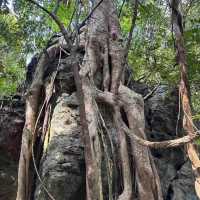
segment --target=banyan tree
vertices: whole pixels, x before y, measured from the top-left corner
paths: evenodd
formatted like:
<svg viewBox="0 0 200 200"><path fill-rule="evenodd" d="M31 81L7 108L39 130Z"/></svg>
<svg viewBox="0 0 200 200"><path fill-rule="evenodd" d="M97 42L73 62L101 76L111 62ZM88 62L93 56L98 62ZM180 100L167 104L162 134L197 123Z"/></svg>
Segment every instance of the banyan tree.
<svg viewBox="0 0 200 200"><path fill-rule="evenodd" d="M55 187L63 187L63 194L67 188L78 188L71 197L67 192L64 199L111 200L160 200L164 199L157 169L150 149L173 148L183 145L191 162L193 171L195 175L195 184L197 195L199 195L199 172L200 162L193 141L198 135L194 128L191 115L189 85L187 75L187 65L183 37L183 28L180 22L181 14L179 8L180 0L170 0L170 5L175 41L177 63L179 64L181 77L180 88L183 116L183 130L182 137L163 141L150 141L145 131L144 104L144 98L130 88L131 75L128 63L128 52L131 44L134 26L138 13L138 7L140 2L136 0L132 2L132 25L127 40L122 36L119 22L119 18L114 0L96 0L86 1L88 13L85 19L80 19L79 13L83 6L83 1L76 1L76 7L72 20L75 28L70 32L56 14L56 8L61 1L57 1L54 9L50 11L37 1L29 0L28 3L41 9L56 23L61 33L58 37L53 37L50 43L37 57L37 62L31 66L27 79L28 83L26 94L26 108L25 123L23 131L19 164L18 177L17 200L44 199L60 199L59 194ZM84 176L77 178L75 172L71 180L67 179L63 182L52 182L54 175L51 169L46 170L45 159L54 160L58 159L67 174L68 169L75 170L80 169ZM75 158L78 162L71 163L62 155L68 155L67 159ZM84 160L80 162L80 157L84 154ZM59 151L53 151L56 145ZM52 177L51 181L44 176ZM53 153L49 155L49 148Z"/></svg>

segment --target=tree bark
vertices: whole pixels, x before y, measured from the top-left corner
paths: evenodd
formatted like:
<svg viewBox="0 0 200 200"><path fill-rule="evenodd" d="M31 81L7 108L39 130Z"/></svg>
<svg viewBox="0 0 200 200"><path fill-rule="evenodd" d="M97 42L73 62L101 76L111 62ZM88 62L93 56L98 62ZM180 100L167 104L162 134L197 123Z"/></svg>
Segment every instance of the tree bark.
<svg viewBox="0 0 200 200"><path fill-rule="evenodd" d="M176 58L178 63L180 67L181 80L180 81L180 88L179 88L181 96L183 113L183 127L186 133L191 137L195 136L194 125L192 119L191 103L190 94L190 87L188 77L188 68L186 58L186 51L184 46L183 29L182 19L182 15L180 11L180 0L171 0L172 18L173 27L173 31L175 36ZM188 156L192 164L192 166L195 176L196 180L195 181L195 186L196 192L199 198L200 198L200 162L197 151L195 147L194 143L190 142L186 147Z"/></svg>
<svg viewBox="0 0 200 200"><path fill-rule="evenodd" d="M28 200L31 198L32 186L33 182L32 184L34 174L31 169L32 149L32 145L34 144L36 136L36 122L40 104L42 92L41 92L43 85L43 78L45 70L48 66L49 58L54 59L59 51L60 49L58 44L55 44L57 45L51 47L44 53L41 56L38 63L33 81L26 95L26 114L25 123L22 135L22 140L20 156L18 171L18 182L17 195L16 199L19 200Z"/></svg>

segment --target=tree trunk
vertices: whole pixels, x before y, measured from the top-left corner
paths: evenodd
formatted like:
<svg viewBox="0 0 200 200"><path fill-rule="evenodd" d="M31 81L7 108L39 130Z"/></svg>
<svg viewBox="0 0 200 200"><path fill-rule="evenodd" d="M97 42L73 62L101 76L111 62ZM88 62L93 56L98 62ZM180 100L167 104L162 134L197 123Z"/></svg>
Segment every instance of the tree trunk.
<svg viewBox="0 0 200 200"><path fill-rule="evenodd" d="M190 94L190 89L188 77L188 69L186 59L186 51L184 46L183 29L182 19L182 15L180 11L180 0L171 0L172 16L173 30L175 37L176 56L178 64L179 64L180 68L181 75L180 88L179 88L181 96L183 113L183 127L186 133L191 137L192 137L196 134L194 128L195 130L195 126L192 121L191 103ZM191 142L186 147L188 156L192 164L192 166L195 176L196 180L195 181L195 186L196 192L199 198L200 198L200 162L197 151L195 147L195 144Z"/></svg>

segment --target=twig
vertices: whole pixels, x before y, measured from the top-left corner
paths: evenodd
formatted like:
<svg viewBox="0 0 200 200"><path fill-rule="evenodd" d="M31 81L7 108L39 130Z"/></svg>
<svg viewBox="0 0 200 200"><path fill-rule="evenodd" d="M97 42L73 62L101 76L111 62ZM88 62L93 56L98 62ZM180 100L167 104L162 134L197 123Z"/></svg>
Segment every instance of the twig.
<svg viewBox="0 0 200 200"><path fill-rule="evenodd" d="M69 32L70 28L70 27L73 19L76 12L76 6L74 6L73 12L71 16L69 24L67 29L68 29Z"/></svg>
<svg viewBox="0 0 200 200"><path fill-rule="evenodd" d="M136 80L136 82L140 82L141 80L145 80L144 81L148 78L149 78L152 72L150 72L146 75L147 74L144 74Z"/></svg>
<svg viewBox="0 0 200 200"><path fill-rule="evenodd" d="M129 49L130 48L133 34L133 32L136 22L138 10L138 0L135 0L134 6L133 10L134 8L133 12L131 26L129 33L128 38L126 45L125 54L125 58L127 58Z"/></svg>
<svg viewBox="0 0 200 200"><path fill-rule="evenodd" d="M53 19L60 29L60 30L62 33L68 45L69 44L71 47L71 42L70 42L68 33L65 28L63 24L55 14L49 11L45 8L36 2L37 1L31 0L27 0L30 2L34 4L39 8L43 10L45 12Z"/></svg>
<svg viewBox="0 0 200 200"><path fill-rule="evenodd" d="M52 13L56 14L59 8L61 0L57 0L56 4L53 10L52 9Z"/></svg>
<svg viewBox="0 0 200 200"><path fill-rule="evenodd" d="M120 8L120 10L118 16L120 18L122 11L124 5L126 0L123 0L122 4Z"/></svg>
<svg viewBox="0 0 200 200"><path fill-rule="evenodd" d="M146 100L151 97L154 93L155 91L156 93L156 91L160 85L160 81L147 95L142 99Z"/></svg>

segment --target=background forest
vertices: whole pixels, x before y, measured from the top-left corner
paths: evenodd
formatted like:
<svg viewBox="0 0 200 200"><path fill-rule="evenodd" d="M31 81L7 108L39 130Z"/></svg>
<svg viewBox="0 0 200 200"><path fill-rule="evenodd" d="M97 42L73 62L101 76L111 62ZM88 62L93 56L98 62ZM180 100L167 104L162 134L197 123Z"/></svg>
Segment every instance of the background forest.
<svg viewBox="0 0 200 200"><path fill-rule="evenodd" d="M7 0L5 1L1 0L0 3L0 83L0 95L12 95L20 85L22 87L26 69L26 65L29 63L32 56L40 52L47 44L49 38L59 32L57 25L42 11L33 5L24 0ZM178 84L179 78L179 68L174 57L174 41L170 16L170 9L167 0L139 0L137 17L134 28L132 41L128 59L129 63L133 70L133 76L135 80L139 80L147 83L153 86L159 84L167 84L173 86ZM198 99L200 98L200 19L200 4L198 0L183 0L182 7L185 45L187 52L187 60L189 68L189 77L191 88L194 110L199 114L200 108ZM116 1L120 18L121 26L124 38L127 38L130 30L133 10L132 1L125 0ZM57 14L64 24L70 28L73 28L73 21L71 21L75 5L75 1L62 1L60 6L57 11ZM39 2L47 8L51 9L56 2L47 0L43 1ZM87 0L83 0L81 4L87 6ZM86 13L81 13L83 19ZM198 114L194 118L200 118Z"/></svg>

